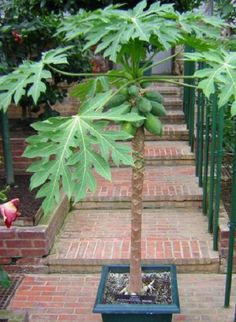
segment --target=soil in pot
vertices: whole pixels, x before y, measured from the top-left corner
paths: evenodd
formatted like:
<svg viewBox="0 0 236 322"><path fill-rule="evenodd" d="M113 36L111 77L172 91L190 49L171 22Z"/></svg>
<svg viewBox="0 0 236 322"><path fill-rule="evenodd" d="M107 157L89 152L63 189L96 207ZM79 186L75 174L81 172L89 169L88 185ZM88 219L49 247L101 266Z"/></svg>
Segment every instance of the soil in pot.
<svg viewBox="0 0 236 322"><path fill-rule="evenodd" d="M142 274L143 289L142 296L131 296L127 294L129 279L129 273L112 273L110 272L107 279L106 284L103 300L103 304L161 304L172 304L171 287L171 276L170 272L146 273Z"/></svg>

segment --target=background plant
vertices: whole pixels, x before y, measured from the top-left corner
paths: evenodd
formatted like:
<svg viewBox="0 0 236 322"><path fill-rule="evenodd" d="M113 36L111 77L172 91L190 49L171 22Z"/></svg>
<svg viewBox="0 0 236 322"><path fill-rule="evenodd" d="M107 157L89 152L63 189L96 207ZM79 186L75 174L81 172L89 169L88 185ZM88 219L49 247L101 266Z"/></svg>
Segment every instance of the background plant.
<svg viewBox="0 0 236 322"><path fill-rule="evenodd" d="M41 52L62 44L62 37L53 37L59 25L61 19L64 13L65 8L62 1L21 1L15 0L13 1L3 1L0 5L0 74L6 74L12 71L21 63L26 59L33 61L39 60ZM37 112L39 109L39 105L44 107L45 112L42 117L45 118L56 114L50 108L58 101L62 101L66 93L58 84L63 81L67 81L68 77L52 73L52 78L49 82L45 80L45 85L47 89L43 95L41 95L40 100L37 104L29 97L23 96L18 103L22 106L22 118L30 117L31 112ZM90 59L90 51L82 52L82 40L79 39L73 42L73 47L68 54L69 65L62 66L63 70L80 72L84 71L86 72L91 70Z"/></svg>

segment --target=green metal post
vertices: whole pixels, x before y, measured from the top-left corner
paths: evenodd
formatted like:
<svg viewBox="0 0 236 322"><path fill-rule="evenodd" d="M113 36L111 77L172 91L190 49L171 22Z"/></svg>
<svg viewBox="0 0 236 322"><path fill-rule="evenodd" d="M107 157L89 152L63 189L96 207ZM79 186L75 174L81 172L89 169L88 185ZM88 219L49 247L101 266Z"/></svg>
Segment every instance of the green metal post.
<svg viewBox="0 0 236 322"><path fill-rule="evenodd" d="M224 152L223 148L224 130L224 107L221 107L218 113L218 122L217 120L218 128L218 139L216 155L216 173L215 204L214 210L213 231L213 248L216 252L218 249L218 236L219 218L220 200L221 190L221 186L222 164L222 160Z"/></svg>
<svg viewBox="0 0 236 322"><path fill-rule="evenodd" d="M185 117L185 121L187 124L187 129L188 127L188 123L189 115L188 117L189 109L188 110L189 102L189 88L185 86L184 88L183 103L183 109ZM185 61L184 64L184 76L189 76L189 62ZM188 83L188 81L186 78L185 81L186 82ZM186 52L186 49L185 50Z"/></svg>
<svg viewBox="0 0 236 322"><path fill-rule="evenodd" d="M218 110L217 103L217 97L215 93L213 96L212 94L212 102L211 121L212 119L211 126L211 137L210 168L210 177L209 198L208 219L208 230L209 232L213 232L213 214L214 196L215 188L214 190L215 180L215 160L216 140L217 110Z"/></svg>
<svg viewBox="0 0 236 322"><path fill-rule="evenodd" d="M184 87L183 107L183 109L185 116L185 120L187 124L187 128L189 128L189 124L191 117L190 106L192 98L191 97L191 91L192 89L188 87ZM184 76L191 76L194 74L195 68L195 63L193 62L184 61ZM193 52L194 50L194 49L188 46L185 46L185 52ZM186 79L184 78L185 83L188 84L192 84L193 80Z"/></svg>
<svg viewBox="0 0 236 322"><path fill-rule="evenodd" d="M203 212L206 216L207 213L208 207L208 176L209 156L209 132L210 126L209 105L209 101L206 102L205 121L205 138L204 151L203 164L204 168L203 179Z"/></svg>
<svg viewBox="0 0 236 322"><path fill-rule="evenodd" d="M235 144L234 151L233 170L232 186L231 207L231 214L229 226L229 240L228 251L227 268L226 281L225 294L225 298L224 307L228 307L230 303L230 297L232 282L232 270L233 266L234 244L235 237L236 219L236 134L235 137Z"/></svg>
<svg viewBox="0 0 236 322"><path fill-rule="evenodd" d="M198 103L200 106L199 114L200 112L199 119L199 123L198 127L199 135L199 139L198 146L199 144L198 155L198 168L199 186L202 187L203 185L203 150L204 132L204 110L205 110L203 93L201 92L199 92L199 101Z"/></svg>
<svg viewBox="0 0 236 322"><path fill-rule="evenodd" d="M14 179L13 162L12 157L10 144L9 127L7 114L2 111L0 111L1 127L2 139L3 149L4 163L6 174L6 183L9 185L13 185L14 183Z"/></svg>
<svg viewBox="0 0 236 322"><path fill-rule="evenodd" d="M190 91L189 110L189 143L191 147L191 151L193 152L194 148L194 135L195 117L195 90L194 88L190 88L189 91ZM195 70L195 63L192 63L190 71L191 71L191 75L193 75ZM194 85L195 83L195 81L194 80L190 80L189 84Z"/></svg>
<svg viewBox="0 0 236 322"><path fill-rule="evenodd" d="M195 150L196 158L196 164L195 173L198 178L199 174L199 168L200 164L199 155L200 148L199 144L200 140L200 124L201 122L200 117L201 113L200 112L201 108L200 99L200 90L198 90L197 107L197 113L196 130L196 146Z"/></svg>

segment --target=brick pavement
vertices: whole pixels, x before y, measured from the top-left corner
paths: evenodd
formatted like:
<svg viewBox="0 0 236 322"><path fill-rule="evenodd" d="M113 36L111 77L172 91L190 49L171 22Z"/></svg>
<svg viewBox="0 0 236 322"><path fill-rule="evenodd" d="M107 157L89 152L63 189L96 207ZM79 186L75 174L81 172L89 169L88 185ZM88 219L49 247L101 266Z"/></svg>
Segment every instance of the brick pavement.
<svg viewBox="0 0 236 322"><path fill-rule="evenodd" d="M162 136L158 137L158 140L157 139L157 137L147 132L145 140L148 141L181 141L179 140L186 141L188 140L188 132L186 124L164 124L163 128L163 132ZM112 125L108 127L108 129L113 130L117 129L120 127L116 125Z"/></svg>
<svg viewBox="0 0 236 322"><path fill-rule="evenodd" d="M94 210L76 210L70 213L68 217L61 233L58 237L50 256L46 259L51 272L66 271L84 271L86 266L86 271L99 270L101 265L112 263L128 263L130 252L130 212L126 210ZM142 259L144 263L173 263L177 264L181 267L181 271L191 270L202 271L213 271L217 272L219 269L219 257L218 252L212 251L212 237L207 233L206 217L200 214L198 209L153 209L143 211L142 250Z"/></svg>
<svg viewBox="0 0 236 322"><path fill-rule="evenodd" d="M202 200L202 189L198 186L196 177L195 176L195 166L164 166L152 167L150 166L145 168L144 184L143 189L143 198L144 204L149 201L152 201L158 205L158 202L178 202L189 201L193 202ZM121 202L126 201L130 201L131 191L131 168L114 168L112 171L112 181L108 181L97 175L97 189L95 193L87 193L86 197L82 203L82 207L86 207L86 203L91 202L113 202L117 201ZM96 208L100 207L97 203ZM196 206L200 206L198 202Z"/></svg>
<svg viewBox="0 0 236 322"><path fill-rule="evenodd" d="M101 322L100 315L92 313L92 309L95 299L99 278L99 274L74 274L72 275L53 274L49 275L27 275L11 301L9 308L15 310L26 310L29 314L29 322L45 322L49 321L80 322ZM236 299L236 275L233 279L231 303L231 307L226 309L223 307L224 301L224 292L225 276L218 274L178 274L178 279L181 313L173 316L173 322L233 322L234 314L234 306Z"/></svg>
<svg viewBox="0 0 236 322"><path fill-rule="evenodd" d="M172 124L176 123L177 124L183 124L184 122L184 114L181 110L177 109L175 110L174 108L173 110L169 109L167 111L167 115L160 118L161 119L163 123L168 124L168 123Z"/></svg>
<svg viewBox="0 0 236 322"><path fill-rule="evenodd" d="M192 153L189 146L187 142L183 141L161 141L157 142L147 141L145 144L145 155L146 165L164 165L162 164L171 165L194 165L195 159L194 153Z"/></svg>

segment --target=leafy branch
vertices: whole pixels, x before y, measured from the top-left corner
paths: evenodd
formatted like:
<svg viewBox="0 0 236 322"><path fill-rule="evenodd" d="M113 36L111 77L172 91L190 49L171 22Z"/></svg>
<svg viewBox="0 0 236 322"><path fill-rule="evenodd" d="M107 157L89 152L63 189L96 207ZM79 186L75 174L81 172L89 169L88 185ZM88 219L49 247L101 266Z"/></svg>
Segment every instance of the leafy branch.
<svg viewBox="0 0 236 322"><path fill-rule="evenodd" d="M32 96L34 103L36 104L41 94L45 92L46 88L45 81L51 79L52 76L51 73L45 66L52 64L67 64L67 60L65 52L71 48L71 46L67 46L69 47L54 49L49 51L42 54L42 59L38 62L24 61L16 70L9 74L0 77L0 109L6 111L11 102L18 104L20 100L23 95Z"/></svg>
<svg viewBox="0 0 236 322"><path fill-rule="evenodd" d="M98 10L89 13L83 12L75 16L66 18L59 28L58 33L64 35L65 40L69 40L84 36L87 42L85 49L96 45L96 53L103 52L103 56L117 63L120 54L126 44L130 44L135 38L144 44L151 46L160 50L168 49L177 44L185 43L187 38L194 46L198 47L209 48L212 44L208 41L219 39L221 28L224 24L222 20L218 18L212 18L206 17L202 14L187 13L181 14L175 11L172 5L160 5L160 2L154 3L147 10L147 1L142 1L132 10L127 11L116 9L111 5L104 10Z"/></svg>
<svg viewBox="0 0 236 322"><path fill-rule="evenodd" d="M218 92L219 99L218 103L219 107L223 107L227 102L233 102L231 109L231 115L234 116L236 115L236 54L233 52L228 52L222 49L220 50L212 50L206 53L191 53L185 54L185 58L192 61L199 62L204 62L207 64L206 68L199 70L195 72L194 77L201 79L198 84L198 87L203 90L204 94L209 98L212 93Z"/></svg>
<svg viewBox="0 0 236 322"><path fill-rule="evenodd" d="M118 166L122 163L129 165L133 165L132 152L131 148L123 146L115 141L130 139L131 136L125 132L119 132L107 131L107 126L109 122L119 122L123 121L136 122L145 119L136 113L132 112L127 113L126 105L122 105L116 108L115 111L103 111L104 106L111 98L113 94L110 90L109 92L97 94L90 102L86 102L82 105L78 114L72 117L61 117L51 118L46 121L34 123L32 126L39 133L27 139L29 144L24 153L24 157L33 158L38 157L41 159L29 167L28 171L34 172L31 182L31 189L41 186L36 197L44 197L43 206L44 211L47 215L59 200L60 196L60 188L62 187L66 194L76 202L82 199L88 191L96 191L96 182L94 176L95 172L107 179L111 179L109 160L110 155L113 162Z"/></svg>

